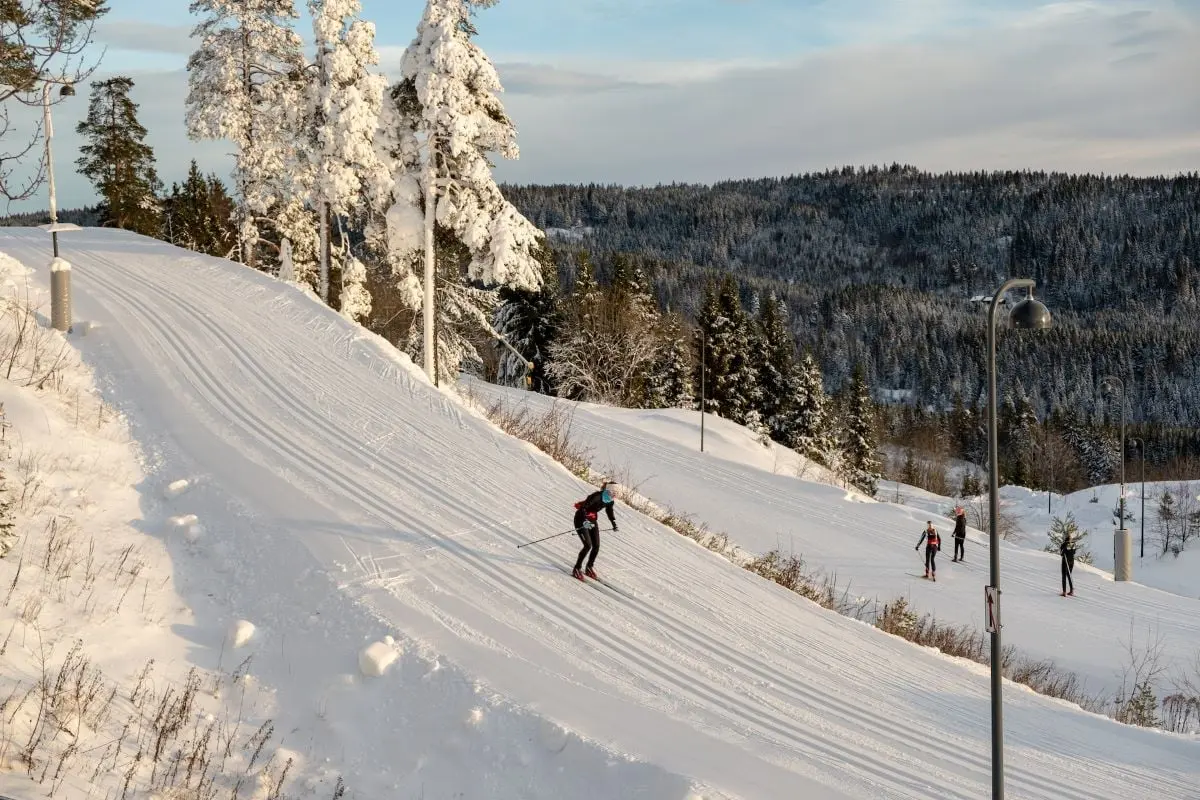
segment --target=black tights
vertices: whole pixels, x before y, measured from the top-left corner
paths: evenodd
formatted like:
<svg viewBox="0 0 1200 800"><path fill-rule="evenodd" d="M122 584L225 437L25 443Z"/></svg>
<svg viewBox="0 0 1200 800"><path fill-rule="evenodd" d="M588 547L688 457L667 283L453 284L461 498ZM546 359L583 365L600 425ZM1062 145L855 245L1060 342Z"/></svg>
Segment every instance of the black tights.
<svg viewBox="0 0 1200 800"><path fill-rule="evenodd" d="M588 558L587 569L593 569L598 554L599 546L599 528L595 522L585 522L577 517L575 521L576 531L584 545L578 555L575 570L583 569L584 559ZM590 559L588 556L590 551Z"/></svg>
<svg viewBox="0 0 1200 800"><path fill-rule="evenodd" d="M965 538L955 537L954 540L954 560L961 560L965 558L965 549L964 544Z"/></svg>
<svg viewBox="0 0 1200 800"><path fill-rule="evenodd" d="M935 558L938 551L936 548L928 547L927 545L925 555L925 567L927 572L936 573L936 569Z"/></svg>
<svg viewBox="0 0 1200 800"><path fill-rule="evenodd" d="M1073 560L1069 562L1066 558L1063 558L1061 563L1062 585L1062 590L1065 594L1068 590L1068 585L1070 586L1070 590L1073 594L1073 582L1072 578L1073 564Z"/></svg>

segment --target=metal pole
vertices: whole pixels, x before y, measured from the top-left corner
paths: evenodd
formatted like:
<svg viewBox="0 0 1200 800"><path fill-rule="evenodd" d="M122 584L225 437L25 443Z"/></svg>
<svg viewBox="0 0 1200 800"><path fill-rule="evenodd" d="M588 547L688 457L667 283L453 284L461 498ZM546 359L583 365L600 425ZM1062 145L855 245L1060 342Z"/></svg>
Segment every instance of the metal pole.
<svg viewBox="0 0 1200 800"><path fill-rule="evenodd" d="M701 405L700 414L701 418L700 423L700 451L704 452L704 433L706 402L705 394L706 364L706 338L702 330L701 333Z"/></svg>
<svg viewBox="0 0 1200 800"><path fill-rule="evenodd" d="M1144 541L1145 519L1145 490L1144 486L1145 482L1144 474L1145 458L1145 446L1144 439L1140 437L1133 437L1131 441L1137 442L1141 458L1140 476L1141 484L1141 508L1140 512L1141 518L1140 558L1144 558Z"/></svg>
<svg viewBox="0 0 1200 800"><path fill-rule="evenodd" d="M53 132L50 108L49 95L51 83L47 81L43 87L43 105L45 140L45 151L49 196L49 208L51 227L53 255L56 259L59 255L57 233L52 227L57 223L56 200L56 191L53 166L52 147Z"/></svg>
<svg viewBox="0 0 1200 800"><path fill-rule="evenodd" d="M1124 529L1125 521L1125 404L1125 383L1120 377L1108 376L1102 379L1102 383L1112 381L1120 386L1121 394L1121 420L1119 453L1121 465L1121 491L1119 501L1119 512L1120 516L1118 525L1119 529Z"/></svg>
<svg viewBox="0 0 1200 800"><path fill-rule="evenodd" d="M999 507L998 496L998 455L996 345L996 312L1002 298L1013 288L1034 288L1035 281L1027 279L1009 279L993 295L989 311L987 336L988 354L989 521L990 581L999 603L1000 593L1000 574L998 522ZM998 623L991 633L990 658L991 698L992 778L992 800L1003 800L1004 793L1002 679L1002 658L1001 629Z"/></svg>

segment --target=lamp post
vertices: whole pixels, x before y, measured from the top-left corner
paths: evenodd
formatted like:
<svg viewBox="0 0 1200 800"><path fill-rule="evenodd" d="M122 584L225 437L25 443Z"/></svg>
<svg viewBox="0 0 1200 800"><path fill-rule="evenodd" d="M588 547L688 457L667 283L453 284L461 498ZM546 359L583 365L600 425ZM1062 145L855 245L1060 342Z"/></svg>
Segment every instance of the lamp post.
<svg viewBox="0 0 1200 800"><path fill-rule="evenodd" d="M1113 577L1114 581L1127 581L1131 579L1132 564L1131 559L1131 540L1129 531L1126 527L1125 496L1125 423L1126 390L1124 380L1114 376L1105 376L1101 382L1102 387L1105 383L1114 383L1121 388L1121 420L1119 452L1121 464L1121 486L1118 510L1119 524L1114 534L1114 562Z"/></svg>
<svg viewBox="0 0 1200 800"><path fill-rule="evenodd" d="M1001 630L999 609L1000 587L999 577L998 490L998 452L996 362L996 316L999 303L1008 291L1015 288L1027 288L1028 296L1010 310L1009 318L1013 327L1021 329L1046 329L1052 324L1049 310L1032 296L1036 281L1029 279L1009 279L992 296L989 312L987 332L988 380L988 428L990 585L988 590L989 607L993 602L996 606L988 618L991 629L990 666L991 678L992 800L1004 800Z"/></svg>
<svg viewBox="0 0 1200 800"><path fill-rule="evenodd" d="M1110 382L1116 383L1120 387L1121 395L1121 412L1120 445L1119 451L1121 466L1121 491L1119 500L1120 518L1120 527L1124 528L1125 518L1125 412L1125 384L1121 378L1113 376L1106 376L1101 380L1101 385Z"/></svg>
<svg viewBox="0 0 1200 800"><path fill-rule="evenodd" d="M1141 493L1140 522L1141 533L1140 534L1140 554L1139 558L1144 558L1144 547L1145 539L1144 535L1145 525L1145 447L1144 440L1139 437L1132 437L1131 441L1137 441L1140 455L1140 471Z"/></svg>
<svg viewBox="0 0 1200 800"><path fill-rule="evenodd" d="M59 259L58 230L77 229L76 225L59 225L57 217L56 191L52 150L53 130L51 112L51 86L59 85L59 98L75 95L71 82L58 84L47 80L43 85L42 98L45 147L45 159L47 175L50 224L44 227L51 233L52 241L51 284L51 326L60 331L71 331L70 265L65 261Z"/></svg>
<svg viewBox="0 0 1200 800"><path fill-rule="evenodd" d="M703 330L700 331L701 345L701 391L700 414L700 451L704 453L705 414L706 408L706 396L705 392L706 372L706 337Z"/></svg>

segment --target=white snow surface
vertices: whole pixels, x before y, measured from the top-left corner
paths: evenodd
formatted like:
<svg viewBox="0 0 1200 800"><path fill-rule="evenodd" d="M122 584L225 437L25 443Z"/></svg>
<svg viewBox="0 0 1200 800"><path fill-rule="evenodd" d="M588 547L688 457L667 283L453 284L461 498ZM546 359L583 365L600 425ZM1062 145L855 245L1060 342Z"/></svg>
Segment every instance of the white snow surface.
<svg viewBox="0 0 1200 800"><path fill-rule="evenodd" d="M690 513L753 554L776 549L801 555L810 566L833 573L852 596L887 603L903 595L920 611L946 621L984 628L984 586L989 582L989 550L985 533L969 527L963 563L951 563L953 521L946 516L957 501L901 484L901 504L878 502L811 479L823 477L814 469L802 480L796 476L797 456L776 455L786 448L765 448L743 427L707 414L705 452L699 453L699 412L672 410L647 411L573 403L572 434L592 451L594 466L631 482L639 493L661 505ZM1089 690L1110 694L1119 688L1130 642L1138 649L1161 637L1164 665L1174 672L1192 669L1200 652L1200 572L1192 563L1190 590L1179 596L1160 589L1185 585L1184 564L1166 565L1175 582L1168 584L1113 583L1111 573L1077 562L1074 573L1076 597L1060 598L1060 560L1058 554L1042 552L1048 528L1044 495L1006 486L1004 507L1023 519L1028 531L1019 542L1002 543L1001 570L1003 641L1034 657L1051 659L1083 677ZM543 411L559 400L465 378L471 392L484 399L497 398ZM923 550L914 551L927 520L932 520L944 537L935 584L923 579ZM1092 515L1076 513L1078 522L1093 531L1085 545L1111 570L1112 527L1098 528ZM1069 507L1091 506L1093 515L1109 516L1119 492L1115 487L1095 505L1075 498ZM890 499L895 483L881 480L879 497Z"/></svg>
<svg viewBox="0 0 1200 800"><path fill-rule="evenodd" d="M990 786L987 670L912 645L817 607L622 506L619 533L605 535L598 567L620 590L578 583L565 574L578 546L569 535L518 551L516 544L569 528L571 505L591 488L526 444L507 437L453 396L435 390L406 357L292 287L252 270L123 232L87 230L71 238L77 312L102 324L88 337L73 339L107 397L124 412L144 453L146 515L196 515L208 531L200 553L175 537L165 540L178 593L190 612L188 660L215 665L229 619L254 619L255 675L274 697L274 717L303 774L316 763L345 775L348 798L452 796L502 798L979 798ZM652 481L686 489L674 504L720 529L734 515L769 546L801 527L838 546L835 567L895 572L920 530L921 512L846 500L845 491L711 456L701 458L603 412L595 423L644 476L642 493L655 497ZM1200 741L1128 727L1011 685L1005 695L1008 788L1012 798L1194 798L1200 781ZM1050 592L1057 576L1052 558L1024 553L1048 575L1012 581L1005 611L1010 640L1037 613L1043 642L1115 639L1127 624L1119 600L1184 626L1188 609L1174 596L1132 585L1105 588L1100 574L1080 575L1081 595L1070 607ZM913 589L922 605L944 590L944 606L981 607L983 548L973 541L960 577ZM4 229L0 249L30 265L44 263L45 235L36 229ZM363 648L390 635L400 651L383 676L363 683L355 663ZM190 491L165 502L160 487L189 475Z"/></svg>

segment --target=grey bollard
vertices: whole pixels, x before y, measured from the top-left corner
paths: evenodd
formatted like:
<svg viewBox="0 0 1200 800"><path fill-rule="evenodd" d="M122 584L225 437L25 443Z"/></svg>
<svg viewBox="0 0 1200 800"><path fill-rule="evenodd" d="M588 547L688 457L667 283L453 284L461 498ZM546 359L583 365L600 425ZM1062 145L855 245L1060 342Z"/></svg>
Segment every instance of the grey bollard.
<svg viewBox="0 0 1200 800"><path fill-rule="evenodd" d="M51 263L51 319L52 327L57 330L67 332L71 330L71 266L65 259L55 258Z"/></svg>
<svg viewBox="0 0 1200 800"><path fill-rule="evenodd" d="M1114 581L1132 581L1132 538L1130 530L1121 528L1114 532Z"/></svg>

